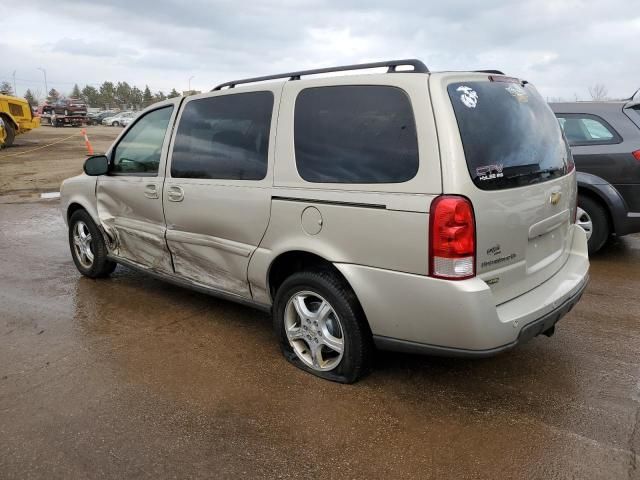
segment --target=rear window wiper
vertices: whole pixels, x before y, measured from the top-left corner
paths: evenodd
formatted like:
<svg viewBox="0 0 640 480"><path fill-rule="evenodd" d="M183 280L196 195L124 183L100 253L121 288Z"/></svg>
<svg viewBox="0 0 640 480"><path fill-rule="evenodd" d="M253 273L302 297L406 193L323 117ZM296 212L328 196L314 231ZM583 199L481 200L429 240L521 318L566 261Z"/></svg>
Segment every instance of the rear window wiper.
<svg viewBox="0 0 640 480"><path fill-rule="evenodd" d="M520 173L513 175L509 175L508 178L511 179L533 176L539 176L547 174L551 174L562 170L561 168L550 168L546 169L541 169L528 172Z"/></svg>

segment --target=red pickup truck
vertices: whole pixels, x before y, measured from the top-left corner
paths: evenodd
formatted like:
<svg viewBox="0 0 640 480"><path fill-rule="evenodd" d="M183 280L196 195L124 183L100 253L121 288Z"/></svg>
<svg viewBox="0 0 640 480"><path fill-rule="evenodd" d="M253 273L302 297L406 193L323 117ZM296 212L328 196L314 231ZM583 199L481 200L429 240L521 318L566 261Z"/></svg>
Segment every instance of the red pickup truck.
<svg viewBox="0 0 640 480"><path fill-rule="evenodd" d="M52 102L45 102L39 106L37 112L41 117L43 125L50 125L56 127L61 127L67 125L76 126L80 126L87 123L87 106L80 100L73 98L65 98Z"/></svg>

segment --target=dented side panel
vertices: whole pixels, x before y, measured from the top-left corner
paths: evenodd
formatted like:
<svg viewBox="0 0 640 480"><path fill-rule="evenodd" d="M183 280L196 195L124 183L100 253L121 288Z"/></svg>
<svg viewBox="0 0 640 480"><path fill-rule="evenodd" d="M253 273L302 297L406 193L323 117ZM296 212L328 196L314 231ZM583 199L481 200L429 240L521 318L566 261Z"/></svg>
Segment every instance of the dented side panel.
<svg viewBox="0 0 640 480"><path fill-rule="evenodd" d="M148 268L167 273L172 273L171 261L164 236L165 232L165 225L161 199L150 199L144 196L144 187L151 182L162 185L161 178L127 177L116 176L100 178L97 185L97 210L101 223L113 246L112 254Z"/></svg>
<svg viewBox="0 0 640 480"><path fill-rule="evenodd" d="M140 115L141 120L148 112L173 104L173 110L161 148L160 161L157 175L151 176L129 174L123 175L105 175L98 178L96 189L97 205L97 212L102 226L111 243L110 250L112 254L144 267L160 272L172 274L173 268L169 251L166 244L165 235L166 227L162 202L162 192L167 155L173 126L182 98L178 98L155 105ZM106 155L110 157L114 149L134 124L131 124L119 138Z"/></svg>

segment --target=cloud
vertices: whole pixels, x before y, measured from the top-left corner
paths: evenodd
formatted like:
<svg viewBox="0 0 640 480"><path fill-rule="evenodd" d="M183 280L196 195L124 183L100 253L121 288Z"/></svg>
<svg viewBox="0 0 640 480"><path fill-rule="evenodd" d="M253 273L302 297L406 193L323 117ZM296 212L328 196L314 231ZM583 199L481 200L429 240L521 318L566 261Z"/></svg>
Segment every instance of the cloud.
<svg viewBox="0 0 640 480"><path fill-rule="evenodd" d="M186 3L181 1L115 0L96 3L58 0L54 9L45 0L33 0L18 13L18 26L2 35L6 46L0 53L0 79L4 79L13 69L31 71L23 76L37 78L36 66L43 66L56 74L50 77L61 82L95 83L107 79L124 81L166 91L172 88L185 89L189 77L195 75L192 85L203 90L228 79L331 65L405 57L419 57L433 70L497 68L535 83L543 95L572 98L574 93L586 99L588 85L604 83L612 96L626 96L640 86L640 65L635 62L640 13L629 8L627 0L594 1L590 0L527 0L515 3L509 0L457 1L385 0L256 0L251 2L194 0ZM57 26L53 29L33 29L25 43L23 25L41 25L45 23Z"/></svg>
<svg viewBox="0 0 640 480"><path fill-rule="evenodd" d="M88 41L78 38L69 38L65 37L58 40L51 46L51 50L56 52L67 53L73 55L81 55L91 57L113 57L130 56L136 54L136 50L120 45L116 42L108 42Z"/></svg>

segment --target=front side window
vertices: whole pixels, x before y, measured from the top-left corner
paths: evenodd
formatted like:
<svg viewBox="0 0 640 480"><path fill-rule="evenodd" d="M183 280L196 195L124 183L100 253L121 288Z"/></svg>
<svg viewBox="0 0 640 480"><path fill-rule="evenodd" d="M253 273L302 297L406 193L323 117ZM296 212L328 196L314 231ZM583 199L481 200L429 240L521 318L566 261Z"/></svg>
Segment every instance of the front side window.
<svg viewBox="0 0 640 480"><path fill-rule="evenodd" d="M570 145L572 146L619 143L620 139L617 133L601 118L594 115L586 114L562 114L558 113L557 117L560 124Z"/></svg>
<svg viewBox="0 0 640 480"><path fill-rule="evenodd" d="M404 91L396 87L384 86L349 85L309 88L301 91L296 100L294 124L295 155L298 172L305 181L319 183L341 183L364 184L395 183L408 181L417 174L419 163L416 127L413 112L409 98Z"/></svg>
<svg viewBox="0 0 640 480"><path fill-rule="evenodd" d="M173 178L224 179L229 180L260 180L265 178L268 164L268 148L274 97L271 92L262 91L227 95L193 100L185 106L177 129L172 157L171 174Z"/></svg>
<svg viewBox="0 0 640 480"><path fill-rule="evenodd" d="M138 120L120 141L114 150L111 173L154 175L158 173L162 149L167 129L173 110L173 106L168 106L150 112Z"/></svg>

